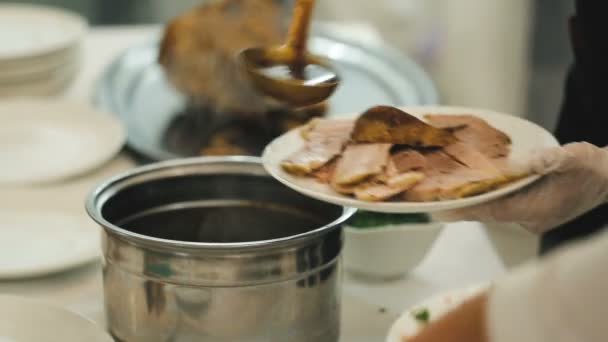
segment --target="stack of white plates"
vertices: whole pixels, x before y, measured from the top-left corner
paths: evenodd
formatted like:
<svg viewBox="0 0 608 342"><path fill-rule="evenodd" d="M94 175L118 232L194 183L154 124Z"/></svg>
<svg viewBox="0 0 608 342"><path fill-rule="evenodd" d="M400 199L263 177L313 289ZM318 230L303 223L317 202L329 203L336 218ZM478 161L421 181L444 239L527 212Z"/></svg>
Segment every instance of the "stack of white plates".
<svg viewBox="0 0 608 342"><path fill-rule="evenodd" d="M41 96L58 94L68 86L78 71L80 58L80 49L87 27L86 21L78 15L62 10L49 7L15 4L0 4L0 97L19 96Z"/></svg>
<svg viewBox="0 0 608 342"><path fill-rule="evenodd" d="M41 276L68 270L98 260L100 255L99 228L87 217L83 207L84 199L96 182L133 167L133 163L124 157L117 157L126 139L126 131L121 121L114 115L99 111L87 104L47 98L20 97L0 100L0 280ZM0 322L0 342L4 342L2 327ZM0 321L2 316L0 306Z"/></svg>

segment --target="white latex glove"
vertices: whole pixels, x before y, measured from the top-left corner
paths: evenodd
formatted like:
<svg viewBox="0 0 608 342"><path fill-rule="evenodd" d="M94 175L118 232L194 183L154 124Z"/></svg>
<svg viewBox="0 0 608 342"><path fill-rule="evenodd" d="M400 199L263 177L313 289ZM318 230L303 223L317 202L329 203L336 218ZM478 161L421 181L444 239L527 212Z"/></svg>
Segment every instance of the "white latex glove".
<svg viewBox="0 0 608 342"><path fill-rule="evenodd" d="M531 162L531 168L533 172L544 175L543 178L521 191L511 195L483 205L437 214L436 219L444 221L452 221L461 220L487 222L517 223L534 233L542 233L569 221L602 204L608 199L608 150L600 148L588 143L572 143L563 146L546 150Z"/></svg>

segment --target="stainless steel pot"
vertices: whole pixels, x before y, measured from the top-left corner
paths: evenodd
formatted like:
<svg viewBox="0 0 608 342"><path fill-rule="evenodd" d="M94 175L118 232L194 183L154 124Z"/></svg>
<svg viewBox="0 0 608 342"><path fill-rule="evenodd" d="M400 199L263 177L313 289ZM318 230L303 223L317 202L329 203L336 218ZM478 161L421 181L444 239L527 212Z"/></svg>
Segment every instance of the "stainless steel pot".
<svg viewBox="0 0 608 342"><path fill-rule="evenodd" d="M312 200L283 186L268 176L257 158L228 157L224 158L199 158L166 162L144 167L114 178L98 187L88 198L87 209L90 216L103 227L103 274L106 313L109 330L119 340L127 342L181 341L337 341L339 336L340 300L340 255L342 247L342 224L354 211ZM265 213L250 218L247 208Z"/></svg>

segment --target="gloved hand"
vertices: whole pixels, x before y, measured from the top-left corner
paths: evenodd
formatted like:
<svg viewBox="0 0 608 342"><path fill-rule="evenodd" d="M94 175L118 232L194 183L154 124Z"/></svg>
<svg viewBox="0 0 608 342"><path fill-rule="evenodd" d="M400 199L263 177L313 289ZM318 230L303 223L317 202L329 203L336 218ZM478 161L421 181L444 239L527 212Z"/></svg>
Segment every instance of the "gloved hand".
<svg viewBox="0 0 608 342"><path fill-rule="evenodd" d="M608 150L586 143L573 143L558 147L545 150L537 157L532 160L530 166L533 172L545 176L541 179L523 190L508 196L483 205L435 214L435 219L446 222L462 220L486 222L517 223L534 233L542 233L569 221L606 202L608 198Z"/></svg>

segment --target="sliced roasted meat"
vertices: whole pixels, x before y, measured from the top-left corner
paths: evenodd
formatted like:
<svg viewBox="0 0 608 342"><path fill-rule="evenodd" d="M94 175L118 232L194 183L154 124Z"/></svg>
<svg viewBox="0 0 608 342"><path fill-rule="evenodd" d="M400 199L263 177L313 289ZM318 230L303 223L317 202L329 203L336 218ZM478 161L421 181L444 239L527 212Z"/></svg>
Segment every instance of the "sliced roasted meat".
<svg viewBox="0 0 608 342"><path fill-rule="evenodd" d="M325 165L340 154L349 140L353 128L354 122L350 120L328 120L318 119L305 135L307 140L304 147L286 160L281 163L281 166L288 172L296 174L305 175L309 174Z"/></svg>
<svg viewBox="0 0 608 342"><path fill-rule="evenodd" d="M430 176L449 173L460 169L467 168L461 163L460 163L441 150L440 150L428 153L425 153L424 156L426 160L426 164L425 173Z"/></svg>
<svg viewBox="0 0 608 342"><path fill-rule="evenodd" d="M407 191L403 193L402 198L404 201L415 202L424 202L437 200L441 191L441 184L433 177L427 177L419 183L414 186Z"/></svg>
<svg viewBox="0 0 608 342"><path fill-rule="evenodd" d="M318 118L314 118L304 125L299 128L300 134L304 140L309 140L309 135L317 125L320 121L321 123L323 119Z"/></svg>
<svg viewBox="0 0 608 342"><path fill-rule="evenodd" d="M389 107L373 107L355 121L314 120L299 130L307 145L282 164L287 171L313 177L342 194L366 201L381 201L397 199L420 202L458 199L487 192L526 175L525 170L518 170L509 159L511 141L508 136L497 130L481 119L467 115L427 115L430 125L398 109Z"/></svg>
<svg viewBox="0 0 608 342"><path fill-rule="evenodd" d="M487 192L524 176L525 172L516 172L509 168L509 162L505 159L490 159L465 144L456 144L448 146L442 150L423 154L427 164L425 171L427 177L403 194L403 199L407 201L423 202L463 198Z"/></svg>
<svg viewBox="0 0 608 342"><path fill-rule="evenodd" d="M491 177L486 173L463 167L448 173L438 174L428 177L412 188L407 191L404 195L404 200L421 202L431 201L463 198L488 191L506 182L508 178L502 177Z"/></svg>
<svg viewBox="0 0 608 342"><path fill-rule="evenodd" d="M340 186L346 185L355 184L375 175L382 173L388 161L391 144L353 144L347 146L343 152L335 170L332 182Z"/></svg>
<svg viewBox="0 0 608 342"><path fill-rule="evenodd" d="M430 201L456 198L458 189L468 184L492 179L495 177L493 174L479 170L472 169L460 162L443 151L437 151L424 154L427 164L425 171L427 177L404 194L404 199L408 201Z"/></svg>
<svg viewBox="0 0 608 342"><path fill-rule="evenodd" d="M401 173L411 171L421 171L427 168L427 161L425 157L420 152L410 149L395 152L391 156L391 160L397 172Z"/></svg>
<svg viewBox="0 0 608 342"><path fill-rule="evenodd" d="M329 183L333 177L337 164L338 161L340 157L337 157L320 168L314 171L313 174L316 179L322 183Z"/></svg>
<svg viewBox="0 0 608 342"><path fill-rule="evenodd" d="M330 181L329 186L334 190L339 193L346 195L353 195L358 187L368 185L373 183L373 181L364 181L360 183L347 185L340 185Z"/></svg>
<svg viewBox="0 0 608 342"><path fill-rule="evenodd" d="M445 146L457 140L450 131L434 127L413 116L394 107L382 106L377 106L368 110L356 120L355 126L352 136L353 141L360 143L387 143L405 145L420 147Z"/></svg>
<svg viewBox="0 0 608 342"><path fill-rule="evenodd" d="M438 128L447 129L451 130L456 138L474 147L488 158L498 158L508 156L510 151L511 139L504 133L488 124L485 120L469 115L451 115L429 114L424 117L430 124Z"/></svg>
<svg viewBox="0 0 608 342"><path fill-rule="evenodd" d="M411 188L426 177L424 173L412 171L402 172L397 169L392 159L393 158L389 158L383 172L362 182L348 185L339 185L333 182L331 184L332 188L338 192L344 194L353 195L360 200L373 201L381 201L389 199L398 195Z"/></svg>
<svg viewBox="0 0 608 342"><path fill-rule="evenodd" d="M408 172L388 178L385 183L378 182L365 184L355 188L354 193L355 197L360 200L371 201L384 201L406 191L422 181L425 177L424 173L416 172Z"/></svg>
<svg viewBox="0 0 608 342"><path fill-rule="evenodd" d="M483 154L468 144L458 142L445 147L444 147L443 151L448 155L470 169L479 171L487 174L491 177L498 178L503 176L502 172L497 168L495 164Z"/></svg>

